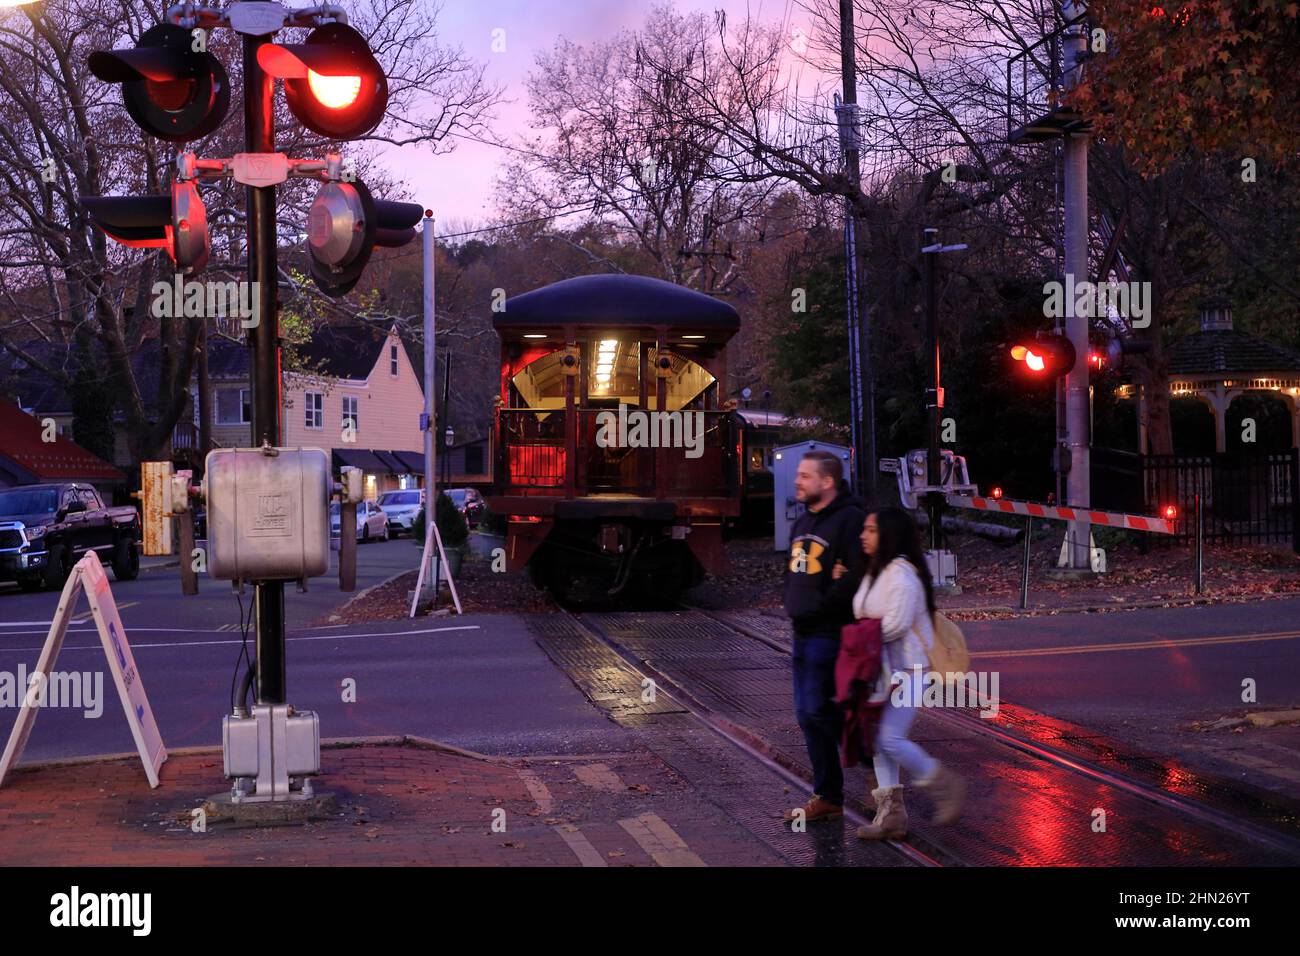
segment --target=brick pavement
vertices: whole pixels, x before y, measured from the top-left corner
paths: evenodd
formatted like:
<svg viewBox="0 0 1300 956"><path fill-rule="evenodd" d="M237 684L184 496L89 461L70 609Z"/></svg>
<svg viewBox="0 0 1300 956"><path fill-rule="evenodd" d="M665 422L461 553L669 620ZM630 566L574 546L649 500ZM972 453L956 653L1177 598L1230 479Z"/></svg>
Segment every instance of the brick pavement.
<svg viewBox="0 0 1300 956"><path fill-rule="evenodd" d="M248 828L213 821L205 833L191 830L192 810L225 788L218 748L173 753L161 769L162 786L151 791L136 756L20 766L0 790L0 865L409 865L542 866L777 865L781 860L658 758L646 752L579 757L488 758L412 738L322 747L322 773L316 789L337 796L337 815L303 824ZM505 832L493 832L493 818L504 821Z"/></svg>

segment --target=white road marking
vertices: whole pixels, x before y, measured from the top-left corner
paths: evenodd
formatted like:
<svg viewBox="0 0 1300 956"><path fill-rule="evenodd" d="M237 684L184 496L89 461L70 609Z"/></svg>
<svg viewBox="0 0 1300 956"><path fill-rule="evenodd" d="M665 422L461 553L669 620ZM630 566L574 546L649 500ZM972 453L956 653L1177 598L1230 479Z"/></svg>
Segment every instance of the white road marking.
<svg viewBox="0 0 1300 956"><path fill-rule="evenodd" d="M482 629L477 624L451 627L423 629L409 631L383 632L363 634L339 634L312 636L288 637L285 641L294 642L355 639L417 635ZM132 644L132 650L137 651L142 649L228 645L239 645L243 643L242 638L229 640L168 642ZM63 650L99 649L100 644L90 645L68 645ZM2 650L19 651L40 651L43 647L30 647L26 648L6 648ZM127 628L128 632L142 629ZM79 633L95 633L90 631L80 631Z"/></svg>
<svg viewBox="0 0 1300 956"><path fill-rule="evenodd" d="M603 763L575 766L574 773L577 779L590 788L611 793L625 793L628 789L626 785L618 776L616 772Z"/></svg>
<svg viewBox="0 0 1300 956"><path fill-rule="evenodd" d="M576 827L570 830L563 826L555 826L554 829L572 850L584 867L607 867L608 863L605 859L589 840Z"/></svg>
<svg viewBox="0 0 1300 956"><path fill-rule="evenodd" d="M618 821L620 826L631 835L647 854L660 866L702 867L707 865L700 857L691 851L685 841L663 820L654 813L647 813L636 817Z"/></svg>
<svg viewBox="0 0 1300 956"><path fill-rule="evenodd" d="M537 774L532 771L520 769L517 773L542 813L550 813L553 808L554 802L549 790Z"/></svg>
<svg viewBox="0 0 1300 956"><path fill-rule="evenodd" d="M71 618L71 623L82 623L90 619L93 615L93 611L88 610ZM127 608L138 605L141 602L135 601L116 605L119 612Z"/></svg>

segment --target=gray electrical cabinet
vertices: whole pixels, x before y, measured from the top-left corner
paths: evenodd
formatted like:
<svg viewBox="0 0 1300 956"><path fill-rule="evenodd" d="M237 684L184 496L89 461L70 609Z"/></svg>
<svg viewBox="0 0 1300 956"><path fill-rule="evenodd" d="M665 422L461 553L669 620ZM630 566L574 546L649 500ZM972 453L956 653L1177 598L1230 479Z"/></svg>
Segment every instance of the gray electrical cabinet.
<svg viewBox="0 0 1300 956"><path fill-rule="evenodd" d="M317 448L233 448L214 450L207 455L204 484L208 518L208 572L214 579L244 581L273 580L301 580L325 574L330 565L329 502L332 487L329 453Z"/></svg>
<svg viewBox="0 0 1300 956"><path fill-rule="evenodd" d="M795 478L800 461L806 452L816 450L825 450L836 454L843 461L845 481L853 488L852 451L846 447L819 441L808 441L777 447L773 451L772 472L773 476L774 526L775 531L774 550L780 552L788 551L792 525L805 510L804 505L796 501Z"/></svg>

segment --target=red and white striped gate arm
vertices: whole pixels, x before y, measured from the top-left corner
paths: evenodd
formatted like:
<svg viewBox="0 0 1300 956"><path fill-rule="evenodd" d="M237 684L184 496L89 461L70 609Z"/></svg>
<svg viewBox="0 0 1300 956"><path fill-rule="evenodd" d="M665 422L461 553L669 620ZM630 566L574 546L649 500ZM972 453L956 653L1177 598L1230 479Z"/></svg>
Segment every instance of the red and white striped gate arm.
<svg viewBox="0 0 1300 956"><path fill-rule="evenodd" d="M945 496L946 503L954 507L1069 521L1085 521L1093 524L1155 533L1176 534L1174 521L1156 517L1052 506L997 498L951 494Z"/></svg>

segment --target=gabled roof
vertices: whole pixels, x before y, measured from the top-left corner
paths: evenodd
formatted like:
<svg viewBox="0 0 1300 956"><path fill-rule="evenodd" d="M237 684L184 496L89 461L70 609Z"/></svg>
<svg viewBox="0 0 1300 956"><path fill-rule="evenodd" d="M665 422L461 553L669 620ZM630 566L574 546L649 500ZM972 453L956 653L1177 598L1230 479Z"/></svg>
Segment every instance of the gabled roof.
<svg viewBox="0 0 1300 956"><path fill-rule="evenodd" d="M209 377L214 380L233 379L245 379L249 376L250 358L248 346L217 335L208 335L208 365Z"/></svg>
<svg viewBox="0 0 1300 956"><path fill-rule="evenodd" d="M23 407L33 409L43 414L72 414L72 402L64 387L40 369L27 364L6 350L0 348L0 397L17 399ZM157 339L147 339L130 354L132 371L142 395L149 397L157 393L160 368L160 348ZM70 346L53 342L32 341L21 343L23 350L48 367L60 370L76 377L74 351ZM80 374L87 376L97 375L106 379L110 371L97 346L90 360L92 366ZM122 421L124 413L118 408L115 418Z"/></svg>
<svg viewBox="0 0 1300 956"><path fill-rule="evenodd" d="M1196 332L1177 341L1168 350L1168 370L1171 375L1230 374L1269 372L1300 372L1300 353L1233 329L1215 329Z"/></svg>
<svg viewBox="0 0 1300 956"><path fill-rule="evenodd" d="M0 461L5 471L15 471L27 481L49 481L82 480L92 482L125 482L127 476L109 463L64 437L58 435L52 443L43 441L41 422L10 401L0 399Z"/></svg>
<svg viewBox="0 0 1300 956"><path fill-rule="evenodd" d="M0 349L0 397L12 397L21 403L22 407L31 408L46 414L62 414L71 412L71 402L62 386L38 369L29 365L7 350ZM23 350L45 364L61 368L68 362L68 349L64 346L37 340L20 343Z"/></svg>
<svg viewBox="0 0 1300 956"><path fill-rule="evenodd" d="M378 326L364 325L323 325L316 329L309 343L297 347L306 362L314 366L318 363L324 373L335 378L358 380L367 379L389 340L388 330ZM416 365L408 344L404 342L412 365Z"/></svg>

